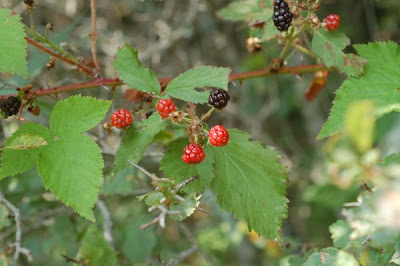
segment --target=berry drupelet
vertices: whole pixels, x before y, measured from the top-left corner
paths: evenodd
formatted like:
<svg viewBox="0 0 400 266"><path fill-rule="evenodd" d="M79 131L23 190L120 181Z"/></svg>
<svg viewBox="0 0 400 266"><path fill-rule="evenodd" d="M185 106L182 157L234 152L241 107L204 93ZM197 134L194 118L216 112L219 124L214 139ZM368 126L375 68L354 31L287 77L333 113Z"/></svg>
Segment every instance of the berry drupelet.
<svg viewBox="0 0 400 266"><path fill-rule="evenodd" d="M158 112L162 118L166 118L170 115L169 114L175 111L176 107L172 100L168 99L160 99L156 107L156 108Z"/></svg>
<svg viewBox="0 0 400 266"><path fill-rule="evenodd" d="M220 125L216 125L210 129L208 136L209 136L209 140L210 144L214 146L221 147L226 146L229 141L229 134L227 130L222 126Z"/></svg>
<svg viewBox="0 0 400 266"><path fill-rule="evenodd" d="M205 156L205 153L203 149L199 144L191 143L184 148L182 157L181 157L183 162L187 164L196 164L200 163L204 160Z"/></svg>
<svg viewBox="0 0 400 266"><path fill-rule="evenodd" d="M19 110L19 109L21 106L21 100L17 97L13 96L9 96L7 99L0 102L0 108L5 115L10 116L18 114Z"/></svg>
<svg viewBox="0 0 400 266"><path fill-rule="evenodd" d="M120 109L112 114L111 119L111 126L113 126L117 128L123 128L127 127L132 124L133 118L131 114L128 110L124 109Z"/></svg>
<svg viewBox="0 0 400 266"><path fill-rule="evenodd" d="M324 21L326 25L326 29L329 31L333 31L337 29L339 27L340 23L340 18L339 16L335 14L330 14L332 15L327 16Z"/></svg>
<svg viewBox="0 0 400 266"><path fill-rule="evenodd" d="M289 28L293 18L293 14L290 11L288 4L285 0L275 0L274 5L274 11L273 18L274 24L280 32L281 31L285 31Z"/></svg>
<svg viewBox="0 0 400 266"><path fill-rule="evenodd" d="M220 89L213 89L210 94L209 97L209 104L216 108L221 110L222 109L227 105L230 98L229 94L224 90Z"/></svg>

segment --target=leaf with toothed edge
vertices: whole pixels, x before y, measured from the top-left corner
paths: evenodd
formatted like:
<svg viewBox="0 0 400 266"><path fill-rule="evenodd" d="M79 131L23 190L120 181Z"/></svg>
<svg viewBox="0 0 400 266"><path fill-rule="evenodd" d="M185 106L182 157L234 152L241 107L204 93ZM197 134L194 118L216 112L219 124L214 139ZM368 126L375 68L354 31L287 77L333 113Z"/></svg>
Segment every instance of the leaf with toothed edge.
<svg viewBox="0 0 400 266"><path fill-rule="evenodd" d="M0 179L4 178L8 176L13 176L19 174L36 167L39 154L43 146L39 146L35 148L27 149L8 149L7 147L11 145L21 136L28 134L42 138L48 143L54 142L54 136L49 129L39 124L33 123L26 123L21 126L13 135L6 140L5 144L5 148L2 153L1 158Z"/></svg>
<svg viewBox="0 0 400 266"><path fill-rule="evenodd" d="M286 191L287 173L285 168L280 161L280 156L275 150L269 147L264 147L258 142L253 142L249 141L250 137L248 133L237 130L229 130L230 140L227 146L223 147L210 147L215 159L214 165L215 175L212 185L212 189L218 197L218 201L222 208L230 212L234 212L235 217L246 220L248 225L249 230L253 229L258 233L271 239L280 238L279 233L282 221L287 215L287 206L288 200L285 196Z"/></svg>
<svg viewBox="0 0 400 266"><path fill-rule="evenodd" d="M172 97L186 101L194 103L205 103L208 101L209 91L197 91L196 88L210 87L223 89L226 90L228 89L229 77L231 70L228 68L205 66L201 66L196 68L190 69L175 78L170 82L168 84L164 92Z"/></svg>
<svg viewBox="0 0 400 266"><path fill-rule="evenodd" d="M374 104L375 112L377 117L381 117L385 114L396 111L400 111L400 93L399 89L400 85L400 46L393 42L377 42L366 45L356 45L354 46L361 57L365 58L367 62L363 76L356 78L350 78L345 81L338 90L328 119L318 135L318 139L322 139L333 135L343 130L344 124L344 117L350 105L357 101L364 100L371 100Z"/></svg>
<svg viewBox="0 0 400 266"><path fill-rule="evenodd" d="M95 220L92 209L97 199L100 185L102 181L102 169L104 165L99 146L87 136L79 135L72 135L56 141L42 148L38 161L38 171L43 181L45 188L48 189L67 206L71 206L78 214L94 222Z"/></svg>

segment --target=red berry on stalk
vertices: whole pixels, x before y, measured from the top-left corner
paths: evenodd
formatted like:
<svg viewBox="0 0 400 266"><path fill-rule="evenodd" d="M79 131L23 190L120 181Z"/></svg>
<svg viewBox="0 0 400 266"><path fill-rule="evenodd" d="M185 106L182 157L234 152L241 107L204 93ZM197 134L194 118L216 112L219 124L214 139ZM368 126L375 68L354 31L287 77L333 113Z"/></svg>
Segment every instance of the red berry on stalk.
<svg viewBox="0 0 400 266"><path fill-rule="evenodd" d="M210 129L208 136L209 136L209 142L214 146L221 147L226 146L229 140L229 134L227 130L222 126L220 125L216 125Z"/></svg>
<svg viewBox="0 0 400 266"><path fill-rule="evenodd" d="M186 146L183 151L182 160L184 162L187 164L197 164L201 163L204 159L205 158L205 154L203 148L198 144L193 143Z"/></svg>
<svg viewBox="0 0 400 266"><path fill-rule="evenodd" d="M169 114L175 111L176 107L172 100L168 99L160 99L156 107L157 110L161 117L164 118L168 117Z"/></svg>
<svg viewBox="0 0 400 266"><path fill-rule="evenodd" d="M131 114L128 110L124 109L120 109L112 114L111 119L111 125L117 128L124 128L132 124L133 118Z"/></svg>
<svg viewBox="0 0 400 266"><path fill-rule="evenodd" d="M337 29L339 27L340 23L340 18L339 16L335 14L330 14L332 15L327 16L324 21L326 24L326 29L329 31L333 31Z"/></svg>

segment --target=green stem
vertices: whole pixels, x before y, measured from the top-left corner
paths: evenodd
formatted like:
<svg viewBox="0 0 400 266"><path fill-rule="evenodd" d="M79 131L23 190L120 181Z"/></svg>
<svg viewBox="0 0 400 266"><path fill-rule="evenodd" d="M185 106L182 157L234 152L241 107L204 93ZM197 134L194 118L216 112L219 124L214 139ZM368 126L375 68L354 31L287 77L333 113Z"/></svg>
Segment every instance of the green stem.
<svg viewBox="0 0 400 266"><path fill-rule="evenodd" d="M55 44L49 40L44 36L38 33L25 25L24 26L25 31L32 35L33 37L41 42L46 44L50 47L62 54L66 56L67 58L76 63L80 62L72 55L63 49L59 46Z"/></svg>
<svg viewBox="0 0 400 266"><path fill-rule="evenodd" d="M300 45L296 44L295 45L294 47L301 52L313 58L316 58L316 55L306 48Z"/></svg>
<svg viewBox="0 0 400 266"><path fill-rule="evenodd" d="M30 26L31 30L34 30L34 20L33 11L29 11L30 21Z"/></svg>
<svg viewBox="0 0 400 266"><path fill-rule="evenodd" d="M201 122L202 122L206 119L211 116L211 114L217 109L214 107L212 107L207 113L201 116L200 121Z"/></svg>

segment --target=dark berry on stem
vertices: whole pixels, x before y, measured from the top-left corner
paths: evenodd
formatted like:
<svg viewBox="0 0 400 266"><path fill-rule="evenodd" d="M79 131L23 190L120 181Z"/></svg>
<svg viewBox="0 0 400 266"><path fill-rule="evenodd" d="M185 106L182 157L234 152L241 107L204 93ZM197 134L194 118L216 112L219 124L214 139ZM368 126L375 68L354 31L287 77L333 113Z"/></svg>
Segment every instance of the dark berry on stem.
<svg viewBox="0 0 400 266"><path fill-rule="evenodd" d="M5 114L8 116L10 116L18 114L19 110L19 109L21 106L21 100L17 97L13 96L9 96L7 99L0 102L0 108L3 112Z"/></svg>
<svg viewBox="0 0 400 266"><path fill-rule="evenodd" d="M209 99L209 104L218 109L223 109L227 105L230 98L229 94L224 90L220 89L213 89L210 94Z"/></svg>
<svg viewBox="0 0 400 266"><path fill-rule="evenodd" d="M293 14L291 13L289 8L288 3L283 0L275 0L274 7L274 11L273 18L274 24L280 32L281 31L285 31L289 28L293 18Z"/></svg>

